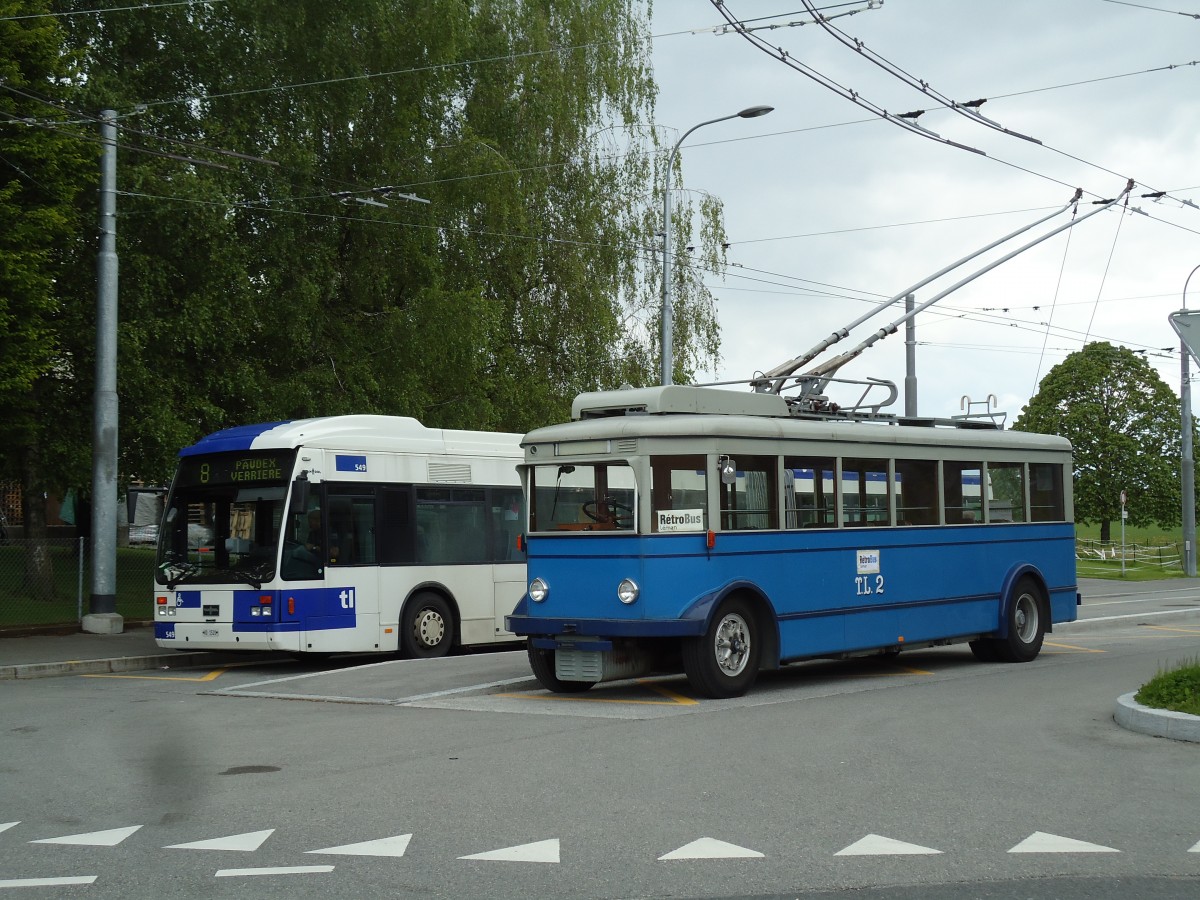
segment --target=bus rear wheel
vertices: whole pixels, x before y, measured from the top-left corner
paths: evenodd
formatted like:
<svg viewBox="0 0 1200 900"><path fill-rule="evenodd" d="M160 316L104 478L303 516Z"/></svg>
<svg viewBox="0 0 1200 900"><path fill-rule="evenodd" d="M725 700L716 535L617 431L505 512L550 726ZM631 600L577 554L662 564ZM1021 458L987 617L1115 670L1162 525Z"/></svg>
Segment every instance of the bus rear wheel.
<svg viewBox="0 0 1200 900"><path fill-rule="evenodd" d="M1014 588L1007 612L1008 633L1006 638L998 639L995 646L999 660L1007 662L1029 662L1039 654L1045 636L1046 622L1044 614L1045 606L1041 591L1035 581L1027 577L1019 580Z"/></svg>
<svg viewBox="0 0 1200 900"><path fill-rule="evenodd" d="M580 693L588 690L593 686L592 682L561 680L557 677L553 650L533 647L531 638L527 646L527 651L531 669L535 677L544 688L556 693Z"/></svg>
<svg viewBox="0 0 1200 900"><path fill-rule="evenodd" d="M971 642L970 647L976 658L981 660L1017 663L1032 661L1040 652L1046 631L1046 604L1041 590L1033 579L1024 576L1016 583L1006 607L1007 637L983 639Z"/></svg>
<svg viewBox="0 0 1200 900"><path fill-rule="evenodd" d="M422 592L414 596L406 605L400 625L401 650L404 656L410 658L435 658L447 655L452 646L455 631L453 614L448 602L440 595L430 592Z"/></svg>
<svg viewBox="0 0 1200 900"><path fill-rule="evenodd" d="M703 636L686 639L681 647L685 674L692 689L703 695L720 699L740 696L748 690L757 677L761 648L755 615L746 600L734 597L722 602Z"/></svg>

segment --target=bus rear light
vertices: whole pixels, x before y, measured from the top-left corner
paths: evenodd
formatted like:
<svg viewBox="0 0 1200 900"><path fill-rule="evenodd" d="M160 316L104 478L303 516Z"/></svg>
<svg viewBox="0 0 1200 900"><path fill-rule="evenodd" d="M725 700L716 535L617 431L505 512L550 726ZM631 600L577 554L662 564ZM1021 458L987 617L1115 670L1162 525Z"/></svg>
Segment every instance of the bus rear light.
<svg viewBox="0 0 1200 900"><path fill-rule="evenodd" d="M272 603L272 598L270 594L266 595L260 595L260 604L268 606Z"/></svg>
<svg viewBox="0 0 1200 900"><path fill-rule="evenodd" d="M525 551L525 539L523 534L518 534L516 537L516 548L519 552L524 553Z"/></svg>
<svg viewBox="0 0 1200 900"><path fill-rule="evenodd" d="M295 615L295 602L294 597L289 597L287 603L287 611L288 615Z"/></svg>
<svg viewBox="0 0 1200 900"><path fill-rule="evenodd" d="M163 596L157 596L156 599L156 603L161 606L167 605L168 601L167 597Z"/></svg>
<svg viewBox="0 0 1200 900"><path fill-rule="evenodd" d="M715 533L712 529L707 532L707 548L710 549L714 548L715 544Z"/></svg>

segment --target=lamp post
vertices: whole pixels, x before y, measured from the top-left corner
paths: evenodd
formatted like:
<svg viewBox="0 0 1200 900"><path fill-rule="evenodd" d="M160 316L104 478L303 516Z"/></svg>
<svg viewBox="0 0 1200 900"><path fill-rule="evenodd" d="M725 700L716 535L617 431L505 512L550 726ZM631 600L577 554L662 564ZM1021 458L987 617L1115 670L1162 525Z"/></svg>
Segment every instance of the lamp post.
<svg viewBox="0 0 1200 900"><path fill-rule="evenodd" d="M663 266L661 339L662 345L662 362L661 366L662 382L663 386L672 385L673 355L673 274L671 260L671 175L675 157L680 146L689 135L701 127L734 118L753 118L766 115L775 108L768 106L754 106L733 114L699 123L684 133L674 145L667 159L663 200Z"/></svg>
<svg viewBox="0 0 1200 900"><path fill-rule="evenodd" d="M1184 559L1184 572L1189 578L1197 575L1196 549L1196 520L1193 445L1193 429L1191 405L1189 347L1185 341L1181 341L1181 441L1182 447L1181 474ZM1185 282L1182 295L1182 307L1186 312L1186 291L1192 276L1200 269L1200 264L1191 271Z"/></svg>

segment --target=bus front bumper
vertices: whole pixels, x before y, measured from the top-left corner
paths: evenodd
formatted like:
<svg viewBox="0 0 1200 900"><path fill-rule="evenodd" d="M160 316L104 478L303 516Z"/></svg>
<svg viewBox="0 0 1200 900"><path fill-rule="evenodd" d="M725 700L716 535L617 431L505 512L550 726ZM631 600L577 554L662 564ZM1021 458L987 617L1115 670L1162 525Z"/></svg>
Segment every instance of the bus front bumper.
<svg viewBox="0 0 1200 900"><path fill-rule="evenodd" d="M703 619L612 619L543 617L514 614L505 617L505 628L516 635L534 637L536 646L553 650L560 641L578 647L578 639L585 639L591 644L603 644L607 646L588 646L594 650L612 649L612 639L627 638L668 638L701 636L707 624Z"/></svg>

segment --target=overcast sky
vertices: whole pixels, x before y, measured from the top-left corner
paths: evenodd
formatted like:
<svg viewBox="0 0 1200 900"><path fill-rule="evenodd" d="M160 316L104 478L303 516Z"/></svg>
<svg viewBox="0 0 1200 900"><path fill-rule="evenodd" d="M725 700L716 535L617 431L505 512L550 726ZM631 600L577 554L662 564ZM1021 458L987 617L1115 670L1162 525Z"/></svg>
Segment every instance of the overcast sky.
<svg viewBox="0 0 1200 900"><path fill-rule="evenodd" d="M944 137L984 152L986 156L934 142L882 120L758 49L738 33L713 33L725 20L707 0L657 0L652 17L654 71L659 87L658 120L671 144L692 125L762 103L776 107L767 117L710 124L690 135L681 150L684 187L718 195L724 202L729 247L727 274L710 276L723 337L722 363L699 380L743 379L793 358L876 304L956 260L1068 203L1076 187L1083 189L1080 217L1135 179L1128 212L1104 211L981 277L917 317L919 410L922 415L956 415L965 395L978 402L994 394L1012 423L1049 369L1090 340L1105 340L1141 351L1177 393L1180 379L1178 341L1166 317L1180 307L1185 280L1200 260L1200 18L1199 0L1152 0L1140 5L1099 0L885 0L882 7L830 22L890 62L956 102L988 98L980 111L1006 128L1037 138L1041 146L981 126L944 109L812 24L755 32L769 43L875 105L896 114L925 109L919 123ZM842 370L843 377L893 379L902 390L893 412L903 413L904 335L901 329ZM726 0L726 10L751 25L805 21L800 0ZM1069 220L1069 212L917 293L919 304L1013 247ZM846 350L903 313L898 306L860 326L837 349ZM1188 287L1188 307L1200 308L1199 272ZM857 398L853 389L830 389L831 398L844 404ZM867 5L826 0L829 14ZM1167 191L1159 201L1139 195Z"/></svg>

